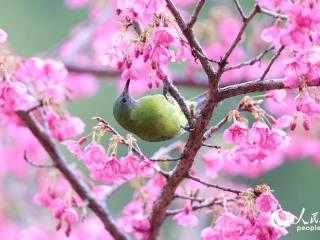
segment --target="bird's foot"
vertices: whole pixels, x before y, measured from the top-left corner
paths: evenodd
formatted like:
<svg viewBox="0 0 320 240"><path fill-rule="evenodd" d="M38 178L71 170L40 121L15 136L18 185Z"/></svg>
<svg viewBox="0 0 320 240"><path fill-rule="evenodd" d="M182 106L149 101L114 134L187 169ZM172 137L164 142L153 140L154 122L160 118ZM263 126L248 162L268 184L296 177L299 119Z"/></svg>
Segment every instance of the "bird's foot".
<svg viewBox="0 0 320 240"><path fill-rule="evenodd" d="M162 93L164 97L165 97L167 101L169 101L168 96L168 91L169 91L167 86L163 86L163 92Z"/></svg>
<svg viewBox="0 0 320 240"><path fill-rule="evenodd" d="M195 129L193 127L189 126L188 125L184 126L181 125L181 128L188 132L191 132Z"/></svg>

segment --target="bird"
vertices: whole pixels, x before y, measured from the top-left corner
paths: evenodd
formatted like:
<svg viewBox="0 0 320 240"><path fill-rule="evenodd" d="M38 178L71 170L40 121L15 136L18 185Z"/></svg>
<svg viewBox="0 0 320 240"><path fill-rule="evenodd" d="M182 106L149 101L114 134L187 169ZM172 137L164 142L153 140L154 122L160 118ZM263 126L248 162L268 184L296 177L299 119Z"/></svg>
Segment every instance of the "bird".
<svg viewBox="0 0 320 240"><path fill-rule="evenodd" d="M179 105L173 97L169 96L165 93L161 94L147 95L137 99L130 96L129 91L130 79L128 79L121 94L116 99L113 106L113 114L115 119L123 128L141 138L142 140L150 142L156 142L169 140L179 136L186 131L188 122ZM195 109L196 114L197 113L206 100L206 93L205 93L186 102L189 107Z"/></svg>

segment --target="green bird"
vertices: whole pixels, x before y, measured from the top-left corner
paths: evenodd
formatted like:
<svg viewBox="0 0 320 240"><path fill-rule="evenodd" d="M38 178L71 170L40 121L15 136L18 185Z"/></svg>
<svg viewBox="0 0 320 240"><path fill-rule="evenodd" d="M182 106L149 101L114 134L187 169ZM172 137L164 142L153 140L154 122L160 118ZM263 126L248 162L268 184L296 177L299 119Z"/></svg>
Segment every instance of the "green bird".
<svg viewBox="0 0 320 240"><path fill-rule="evenodd" d="M123 91L117 98L113 107L113 113L116 120L123 128L136 135L146 141L153 142L169 140L180 135L185 131L184 128L187 124L187 120L178 103L170 96L166 96L166 94L158 94L145 96L136 100L129 95L129 89L130 79L128 79L126 83ZM197 112L201 107L205 101L207 94L203 94L186 102L187 104Z"/></svg>

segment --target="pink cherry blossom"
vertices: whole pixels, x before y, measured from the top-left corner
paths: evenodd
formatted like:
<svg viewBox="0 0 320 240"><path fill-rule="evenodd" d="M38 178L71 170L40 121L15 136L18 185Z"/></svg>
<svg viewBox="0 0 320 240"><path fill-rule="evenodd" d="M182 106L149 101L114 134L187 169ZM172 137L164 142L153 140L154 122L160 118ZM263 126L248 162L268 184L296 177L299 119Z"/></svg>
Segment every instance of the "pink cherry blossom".
<svg viewBox="0 0 320 240"><path fill-rule="evenodd" d="M82 120L76 117L71 116L67 114L61 117L56 113L50 110L49 110L46 117L48 122L49 128L53 136L59 141L63 141L69 138L73 138L83 133L85 125L82 121Z"/></svg>
<svg viewBox="0 0 320 240"><path fill-rule="evenodd" d="M261 195L256 199L256 207L257 211L264 212L271 212L277 209L278 207L278 202L271 193L265 193Z"/></svg>
<svg viewBox="0 0 320 240"><path fill-rule="evenodd" d="M173 43L176 38L175 35L171 29L167 27L163 27L161 26L157 28L156 29L153 33L153 43L157 46L161 45L165 47L167 47L172 43Z"/></svg>
<svg viewBox="0 0 320 240"><path fill-rule="evenodd" d="M285 108L286 106L285 100L286 94L286 90L282 89L283 90L275 90L271 91L266 94L266 98L268 98L272 99L275 103L279 104L282 108Z"/></svg>
<svg viewBox="0 0 320 240"><path fill-rule="evenodd" d="M269 127L264 123L262 121L258 121L256 122L255 122L250 130L249 135L250 139L255 143L260 145L263 146L266 144L268 135L269 135L270 131Z"/></svg>
<svg viewBox="0 0 320 240"><path fill-rule="evenodd" d="M297 111L301 112L307 116L308 116L312 117L320 114L320 107L318 103L316 103L316 101L307 94L306 94L298 100L296 110L297 108Z"/></svg>
<svg viewBox="0 0 320 240"><path fill-rule="evenodd" d="M199 221L196 216L192 213L192 208L190 204L186 204L186 205L183 212L176 214L173 218L179 225L184 226L194 227L198 225Z"/></svg>
<svg viewBox="0 0 320 240"><path fill-rule="evenodd" d="M279 40L280 30L280 22L277 21L274 26L267 28L264 29L261 34L261 38L266 42L270 42L268 43L275 42L278 46L280 45Z"/></svg>
<svg viewBox="0 0 320 240"><path fill-rule="evenodd" d="M0 99L2 99L4 103L4 108L12 109L14 111L23 110L27 110L36 105L37 103L36 99L28 93L27 87L22 83L18 81L17 81L7 84L6 83L2 84L0 82Z"/></svg>
<svg viewBox="0 0 320 240"><path fill-rule="evenodd" d="M69 140L65 140L67 141L63 141L62 144L66 146L69 152L73 154L78 159L82 159L82 147L79 141Z"/></svg>
<svg viewBox="0 0 320 240"><path fill-rule="evenodd" d="M139 163L138 158L131 153L130 152L127 156L123 157L120 159L121 167L121 176L126 179L130 179L136 176L139 172Z"/></svg>
<svg viewBox="0 0 320 240"><path fill-rule="evenodd" d="M247 126L244 124L238 121L235 121L224 133L224 140L231 143L239 144L243 142L244 141L247 134Z"/></svg>
<svg viewBox="0 0 320 240"><path fill-rule="evenodd" d="M138 73L135 70L131 69L125 69L122 74L121 77L122 80L125 81L129 79L133 80L137 80L139 76L138 77Z"/></svg>
<svg viewBox="0 0 320 240"><path fill-rule="evenodd" d="M153 176L156 172L156 171L160 170L159 166L155 163L152 162L148 160L143 160L139 165L139 174L144 177L148 178Z"/></svg>
<svg viewBox="0 0 320 240"><path fill-rule="evenodd" d="M56 227L58 231L62 226L62 223L64 223L67 225L65 230L65 234L68 238L69 237L71 233L71 229L72 225L79 221L79 216L77 212L74 208L71 208L63 206L61 208L57 209L54 215L59 221L57 227Z"/></svg>
<svg viewBox="0 0 320 240"><path fill-rule="evenodd" d="M105 183L110 183L117 182L119 179L121 175L121 163L120 165L118 158L117 160L114 154L113 154L108 158L104 159L103 161L99 163L95 170L99 173L101 179L96 179L102 181Z"/></svg>
<svg viewBox="0 0 320 240"><path fill-rule="evenodd" d="M133 0L117 0L117 11L118 15L124 16L129 18L132 19L136 20L140 17L141 17L147 6L147 4L142 0L135 1Z"/></svg>
<svg viewBox="0 0 320 240"><path fill-rule="evenodd" d="M85 148L83 152L83 156L82 158L87 167L90 169L95 167L106 158L106 152L103 146L94 142L93 142L88 145Z"/></svg>
<svg viewBox="0 0 320 240"><path fill-rule="evenodd" d="M110 66L118 69L121 70L124 65L125 61L125 57L123 51L115 47L113 48L108 50L102 57L102 64L104 65L108 65Z"/></svg>
<svg viewBox="0 0 320 240"><path fill-rule="evenodd" d="M133 218L131 223L134 230L135 231L143 235L145 240L149 234L149 233L151 226L149 221L147 217L142 215L143 214L136 214Z"/></svg>

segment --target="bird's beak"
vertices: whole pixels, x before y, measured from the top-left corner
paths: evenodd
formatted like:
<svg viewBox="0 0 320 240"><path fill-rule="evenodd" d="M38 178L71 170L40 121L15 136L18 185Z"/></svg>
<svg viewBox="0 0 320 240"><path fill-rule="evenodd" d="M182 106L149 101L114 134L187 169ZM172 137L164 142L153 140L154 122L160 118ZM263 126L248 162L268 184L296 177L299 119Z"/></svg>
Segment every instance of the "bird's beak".
<svg viewBox="0 0 320 240"><path fill-rule="evenodd" d="M129 92L130 78L126 81L126 82L123 92L123 93L125 96L129 96Z"/></svg>

